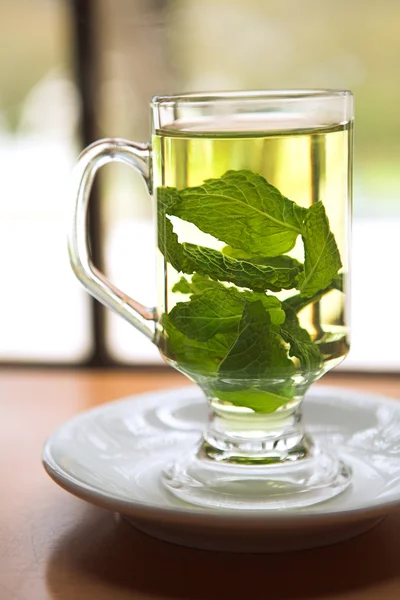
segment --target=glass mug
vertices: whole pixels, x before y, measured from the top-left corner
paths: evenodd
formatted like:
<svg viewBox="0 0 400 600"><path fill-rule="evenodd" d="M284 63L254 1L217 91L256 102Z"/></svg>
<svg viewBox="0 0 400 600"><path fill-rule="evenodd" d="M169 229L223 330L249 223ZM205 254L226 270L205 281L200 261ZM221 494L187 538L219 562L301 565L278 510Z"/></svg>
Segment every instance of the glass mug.
<svg viewBox="0 0 400 600"><path fill-rule="evenodd" d="M308 90L196 94L156 97L151 102L152 142L145 145L115 138L96 141L83 152L76 167L73 216L69 237L70 260L75 274L94 297L126 319L156 344L165 361L200 385L208 401L210 419L199 445L189 454L164 467L162 482L173 494L188 502L205 506L253 509L297 508L326 500L343 491L351 481L351 470L327 444L315 443L303 427L302 401L310 385L345 358L349 348L348 307L349 238L351 210L353 103L350 91ZM91 262L87 232L87 209L93 179L100 166L113 161L123 162L141 173L154 200L157 217L157 261L158 305L152 309L144 306L112 285Z"/></svg>

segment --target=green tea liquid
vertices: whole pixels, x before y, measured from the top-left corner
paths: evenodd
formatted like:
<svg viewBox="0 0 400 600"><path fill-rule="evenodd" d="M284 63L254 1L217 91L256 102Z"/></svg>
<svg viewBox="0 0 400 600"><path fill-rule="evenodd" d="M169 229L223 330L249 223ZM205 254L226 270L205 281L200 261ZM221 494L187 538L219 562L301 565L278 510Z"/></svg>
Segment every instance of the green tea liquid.
<svg viewBox="0 0 400 600"><path fill-rule="evenodd" d="M223 132L213 133L213 124L186 123L184 133L179 128L158 131L153 139L154 163L154 189L156 197L158 186L169 186L181 189L202 185L205 180L220 177L229 170L248 170L261 175L285 196L306 209L319 200L323 202L343 263L342 273L348 274L348 216L350 209L348 174L352 170L349 161L349 141L351 134L351 123L337 125L328 129L321 128L308 130L276 131L267 134L257 131L246 131L246 123L227 123ZM341 361L349 350L349 337L346 325L346 276L343 278L343 292L333 289L327 293L317 302L312 303L298 313L300 325L307 330L312 340L317 343L323 357L322 368L314 378ZM189 296L171 290L182 276L165 259L160 251L158 257L159 298L158 303L159 314L169 313L177 303L188 301ZM170 217L171 221L181 243L186 242L220 250L226 245L193 225L176 217ZM204 382L195 360L191 365L190 357L183 367L168 351L168 345L161 343L160 347L166 359L204 386ZM300 235L296 244L288 255L304 262L304 249ZM267 293L283 300L297 293L294 289ZM293 358L297 373L293 381L308 380L297 359ZM221 408L232 409L229 403L217 400ZM271 381L276 376L270 372Z"/></svg>

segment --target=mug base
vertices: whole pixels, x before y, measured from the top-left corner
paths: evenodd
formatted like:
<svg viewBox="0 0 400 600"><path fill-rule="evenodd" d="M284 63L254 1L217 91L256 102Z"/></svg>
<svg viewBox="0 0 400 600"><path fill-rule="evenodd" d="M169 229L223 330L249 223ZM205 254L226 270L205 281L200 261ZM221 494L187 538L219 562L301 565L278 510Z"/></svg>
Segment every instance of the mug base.
<svg viewBox="0 0 400 600"><path fill-rule="evenodd" d="M351 483L352 470L330 451L316 446L308 457L282 464L253 465L221 463L203 456L198 450L169 465L162 472L162 483L172 494L189 503L206 507L251 510L272 510L300 508L329 500L344 491Z"/></svg>

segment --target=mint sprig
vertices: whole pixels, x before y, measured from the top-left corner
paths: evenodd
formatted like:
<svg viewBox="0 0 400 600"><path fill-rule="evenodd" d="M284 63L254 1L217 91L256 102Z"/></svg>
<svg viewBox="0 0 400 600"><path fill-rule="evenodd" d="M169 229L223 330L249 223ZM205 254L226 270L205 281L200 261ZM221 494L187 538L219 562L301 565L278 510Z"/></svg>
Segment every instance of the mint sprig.
<svg viewBox="0 0 400 600"><path fill-rule="evenodd" d="M184 257L192 272L195 272L219 281L230 282L238 286L252 289L258 291L272 291L277 292L283 289L291 289L296 285L296 281L302 271L303 266L293 258L287 257L289 261L279 261L280 257L273 257L263 264L255 264L246 259L240 260L228 256L216 250L184 242L181 246Z"/></svg>
<svg viewBox="0 0 400 600"><path fill-rule="evenodd" d="M192 295L190 301L178 303L169 314L170 319L177 328L191 338L203 341L207 340L219 333L235 330L237 331L244 309L249 302L260 301L263 308L263 312L268 313L271 323L278 325L285 321L285 314L278 299L272 296L244 291L242 293L233 287L227 288L221 283Z"/></svg>
<svg viewBox="0 0 400 600"><path fill-rule="evenodd" d="M273 326L269 313L265 309L261 300L256 300L255 302L247 303L243 311L236 340L219 367L219 373L227 377L240 379L244 378L255 379L265 377L268 368L277 375L286 376L293 374L295 370L294 364L287 356L287 352L277 331Z"/></svg>
<svg viewBox="0 0 400 600"><path fill-rule="evenodd" d="M297 371L319 373L324 359L318 346L299 322L298 313L333 289L342 290L341 257L322 202L317 202L306 210L284 196L260 175L247 171L229 171L220 178L207 180L200 186L181 190L165 187L157 188L159 245L166 261L184 275L173 287L173 291L188 297L185 301L179 302L162 319L167 354L191 377L204 376L212 378L214 394L222 401L250 408L257 412L271 412L290 401L294 393L294 382L290 393L290 378ZM180 243L170 220L171 215L187 221L226 244L221 251L185 242ZM287 255L300 236L304 246L304 264ZM270 293L293 289L293 295L282 302ZM279 377L286 393L276 387L269 389L265 387L265 382ZM225 382L236 381L235 387ZM260 388L256 381L264 383Z"/></svg>
<svg viewBox="0 0 400 600"><path fill-rule="evenodd" d="M302 228L302 235L305 252L304 272L299 275L297 287L303 296L310 297L329 286L339 270L342 266L340 255L334 236L330 230L329 223L323 204L319 201L310 207L306 214Z"/></svg>
<svg viewBox="0 0 400 600"><path fill-rule="evenodd" d="M273 186L266 181L262 176L247 170L228 171L221 178L206 180L202 186L187 188L180 191L174 202L169 199L168 213L195 224L198 228L231 246L253 254L274 257L290 251L294 246L297 238L301 233L306 210L285 197Z"/></svg>

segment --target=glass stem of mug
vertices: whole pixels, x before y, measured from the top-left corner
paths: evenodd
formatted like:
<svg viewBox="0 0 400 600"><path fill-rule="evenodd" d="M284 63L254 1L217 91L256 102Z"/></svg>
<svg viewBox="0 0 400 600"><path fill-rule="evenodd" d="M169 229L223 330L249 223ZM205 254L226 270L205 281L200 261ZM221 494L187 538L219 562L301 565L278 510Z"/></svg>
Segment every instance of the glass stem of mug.
<svg viewBox="0 0 400 600"><path fill-rule="evenodd" d="M208 398L211 409L209 424L207 429L203 435L203 439L199 452L199 457L226 463L237 464L277 464L295 461L310 456L313 448L313 443L309 435L305 431L302 418L302 407L303 393L299 393L285 408L272 414L238 414L226 410L222 412L213 398Z"/></svg>

